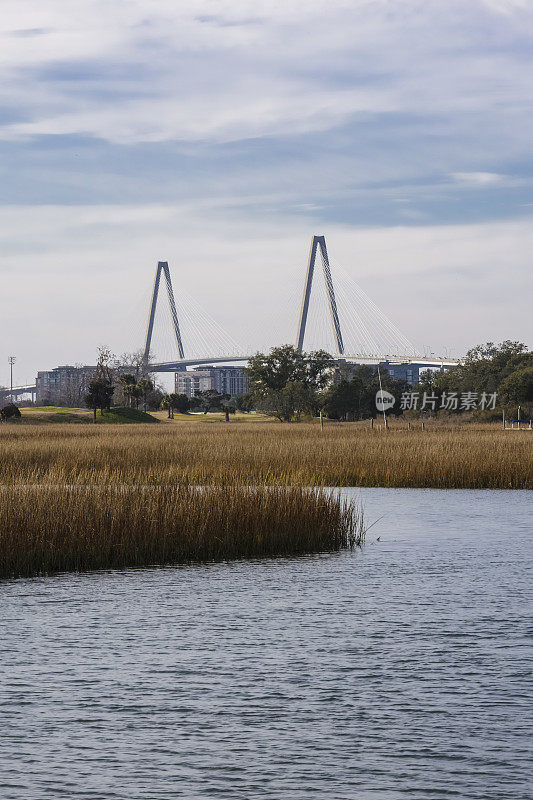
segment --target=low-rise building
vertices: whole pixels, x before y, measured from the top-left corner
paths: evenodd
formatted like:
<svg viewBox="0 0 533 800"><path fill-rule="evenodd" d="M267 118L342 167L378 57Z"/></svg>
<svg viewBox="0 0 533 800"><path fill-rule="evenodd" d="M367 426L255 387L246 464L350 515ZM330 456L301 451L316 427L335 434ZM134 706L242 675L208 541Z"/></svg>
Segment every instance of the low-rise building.
<svg viewBox="0 0 533 800"><path fill-rule="evenodd" d="M79 366L63 365L47 371L39 371L36 380L36 405L52 405L76 407L82 407L84 403L84 398L88 390L88 386L96 370L96 366Z"/></svg>
<svg viewBox="0 0 533 800"><path fill-rule="evenodd" d="M431 365L429 366L423 363L417 362L409 362L397 363L388 361L380 362L380 369L386 369L392 377L398 380L404 380L410 385L417 384L420 380L420 375L424 372L429 371L436 375L447 371L452 368L453 364L443 364L439 366Z"/></svg>
<svg viewBox="0 0 533 800"><path fill-rule="evenodd" d="M410 385L418 382L420 369L419 365L411 362L399 362L383 361L379 363L379 368L382 375L388 372L393 379L405 381ZM343 381L349 381L353 378L355 373L359 368L363 367L367 370L377 371L378 366L375 364L361 364L353 362L340 362L333 371L331 383L337 384Z"/></svg>
<svg viewBox="0 0 533 800"><path fill-rule="evenodd" d="M246 393L248 389L248 379L242 367L230 366L215 366L210 365L203 367L198 367L192 370L184 370L175 373L175 393L184 394L191 398L195 396L198 391L214 390L222 394L234 396Z"/></svg>
<svg viewBox="0 0 533 800"><path fill-rule="evenodd" d="M397 363L388 361L380 362L380 368L388 371L391 377L397 380L402 380L411 385L419 382L420 366L412 362Z"/></svg>

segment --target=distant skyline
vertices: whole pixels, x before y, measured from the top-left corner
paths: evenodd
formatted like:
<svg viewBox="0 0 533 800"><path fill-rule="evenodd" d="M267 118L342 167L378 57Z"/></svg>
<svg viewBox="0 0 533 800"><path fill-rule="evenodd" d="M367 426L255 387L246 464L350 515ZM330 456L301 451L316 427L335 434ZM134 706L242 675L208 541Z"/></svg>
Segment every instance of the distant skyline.
<svg viewBox="0 0 533 800"><path fill-rule="evenodd" d="M533 230L533 180L531 88L533 41L533 0L310 0L285 3L193 0L185 5L165 0L106 3L101 0L79 0L67 6L58 0L4 0L0 22L1 96L0 262L2 335L0 349L0 385L9 383L8 355L17 355L16 382L34 379L37 370L75 362L94 363L97 345L106 343L117 353L141 347L149 293L157 260L169 260L177 295L182 286L238 341L253 327L265 329L271 309L279 308L286 292L299 295L311 235L325 233L333 266L339 263L418 348L461 356L469 347L488 340L519 339L532 346L531 318ZM294 341L297 308L284 338Z"/></svg>

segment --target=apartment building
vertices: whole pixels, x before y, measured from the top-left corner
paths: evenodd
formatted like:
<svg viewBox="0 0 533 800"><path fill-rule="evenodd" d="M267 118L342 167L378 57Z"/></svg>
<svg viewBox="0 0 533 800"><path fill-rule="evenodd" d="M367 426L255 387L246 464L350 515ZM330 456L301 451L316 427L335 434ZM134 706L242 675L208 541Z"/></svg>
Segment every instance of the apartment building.
<svg viewBox="0 0 533 800"><path fill-rule="evenodd" d="M192 370L185 370L175 373L175 393L184 394L191 398L199 391L214 390L222 394L234 396L246 393L248 389L248 380L242 367L228 366L213 366L209 365L204 367L198 367Z"/></svg>
<svg viewBox="0 0 533 800"><path fill-rule="evenodd" d="M79 366L63 365L47 371L39 371L36 380L36 405L52 405L76 407L83 407L85 394L88 390L88 386L96 370L96 365L86 366Z"/></svg>

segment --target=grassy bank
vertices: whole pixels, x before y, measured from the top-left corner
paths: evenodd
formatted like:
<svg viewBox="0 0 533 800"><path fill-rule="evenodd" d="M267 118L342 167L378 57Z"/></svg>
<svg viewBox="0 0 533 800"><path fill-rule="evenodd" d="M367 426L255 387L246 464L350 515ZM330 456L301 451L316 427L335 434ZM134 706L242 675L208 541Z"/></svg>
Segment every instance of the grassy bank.
<svg viewBox="0 0 533 800"><path fill-rule="evenodd" d="M405 426L386 431L356 423L328 424L323 432L316 424L241 423L237 425L213 422L207 425L182 422L172 425L91 426L85 425L25 426L0 426L0 485L35 484L163 485L192 484L232 485L371 486L461 488L533 488L533 435L527 431L504 431L497 426L430 427L407 430Z"/></svg>
<svg viewBox="0 0 533 800"><path fill-rule="evenodd" d="M0 578L40 575L66 571L140 567L203 560L218 560L332 551L361 543L362 535L362 517L354 508L329 493L298 488L190 487L95 487L20 486L0 488L0 513L2 521L0 540Z"/></svg>
<svg viewBox="0 0 533 800"><path fill-rule="evenodd" d="M93 423L93 411L85 408L71 408L48 406L32 406L21 409L21 418L16 420L10 420L9 425L73 424L84 424ZM145 422L153 423L158 421L157 417L137 409L121 407L112 407L109 411L102 415L98 411L96 419L96 424L128 424Z"/></svg>

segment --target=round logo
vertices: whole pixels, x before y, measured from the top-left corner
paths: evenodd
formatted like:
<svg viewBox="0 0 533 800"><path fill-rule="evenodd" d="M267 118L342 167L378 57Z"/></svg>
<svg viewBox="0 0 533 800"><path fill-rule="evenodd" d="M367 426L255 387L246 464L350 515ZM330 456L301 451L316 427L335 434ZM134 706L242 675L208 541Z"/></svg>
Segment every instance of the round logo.
<svg viewBox="0 0 533 800"><path fill-rule="evenodd" d="M376 408L381 412L385 411L393 407L395 403L395 399L393 395L388 392L384 390L379 390L376 394Z"/></svg>

